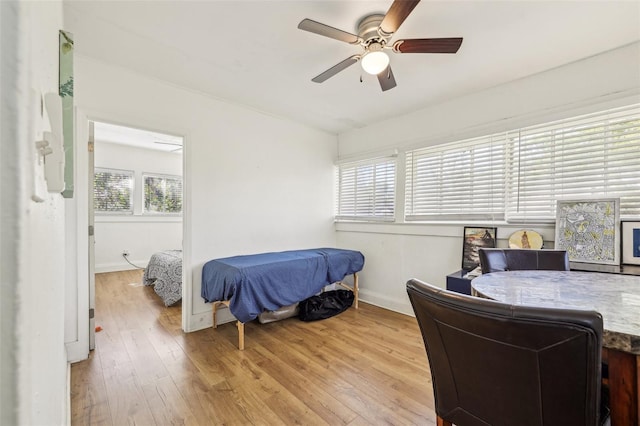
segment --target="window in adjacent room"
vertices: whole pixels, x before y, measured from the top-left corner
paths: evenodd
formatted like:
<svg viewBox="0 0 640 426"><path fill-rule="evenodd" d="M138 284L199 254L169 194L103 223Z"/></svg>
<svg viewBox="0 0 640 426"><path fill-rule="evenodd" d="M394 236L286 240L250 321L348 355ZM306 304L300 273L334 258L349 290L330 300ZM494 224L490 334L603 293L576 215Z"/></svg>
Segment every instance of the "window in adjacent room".
<svg viewBox="0 0 640 426"><path fill-rule="evenodd" d="M374 159L340 164L337 168L337 209L336 220L371 220L375 221L394 220L395 208L396 157L383 157Z"/></svg>
<svg viewBox="0 0 640 426"><path fill-rule="evenodd" d="M176 215L182 213L182 178L179 176L175 176L152 174L144 174L143 175L144 189L143 187L144 200L144 214L161 214Z"/></svg>
<svg viewBox="0 0 640 426"><path fill-rule="evenodd" d="M134 175L133 171L112 169L96 168L94 175L94 209L96 213L103 214L133 214L133 195Z"/></svg>

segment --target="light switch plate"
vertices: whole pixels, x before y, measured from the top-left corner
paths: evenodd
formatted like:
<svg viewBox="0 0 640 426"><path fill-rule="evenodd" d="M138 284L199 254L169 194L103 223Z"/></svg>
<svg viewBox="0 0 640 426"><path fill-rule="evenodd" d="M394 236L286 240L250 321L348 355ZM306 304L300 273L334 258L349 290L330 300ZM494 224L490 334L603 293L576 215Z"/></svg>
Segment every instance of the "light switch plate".
<svg viewBox="0 0 640 426"><path fill-rule="evenodd" d="M37 150L35 141L41 139L41 130L43 119L43 101L39 92L32 88L30 91L30 109L32 118L31 120L32 126L28 135L27 152L25 158L27 165L26 170L33 169L33 173L28 175L28 187L31 193L31 200L35 202L44 202L47 195L47 188L44 173L44 162L42 157Z"/></svg>

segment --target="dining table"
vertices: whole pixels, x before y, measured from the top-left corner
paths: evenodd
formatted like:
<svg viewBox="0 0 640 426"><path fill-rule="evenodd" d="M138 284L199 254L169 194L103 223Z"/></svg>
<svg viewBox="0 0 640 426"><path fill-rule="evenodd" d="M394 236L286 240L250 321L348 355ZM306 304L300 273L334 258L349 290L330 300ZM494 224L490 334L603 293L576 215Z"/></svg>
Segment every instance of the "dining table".
<svg viewBox="0 0 640 426"><path fill-rule="evenodd" d="M608 366L608 382L612 426L639 426L640 418L640 276L597 272L528 270L530 271L507 271L484 274L472 280L471 285L473 295L515 305L571 309L594 310L602 315L604 328L602 358Z"/></svg>

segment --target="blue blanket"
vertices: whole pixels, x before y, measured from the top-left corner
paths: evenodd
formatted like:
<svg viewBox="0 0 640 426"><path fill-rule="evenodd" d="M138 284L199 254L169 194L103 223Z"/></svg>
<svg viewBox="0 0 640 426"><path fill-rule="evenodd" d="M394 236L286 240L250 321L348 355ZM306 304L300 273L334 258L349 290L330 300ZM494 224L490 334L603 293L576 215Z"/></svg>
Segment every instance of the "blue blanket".
<svg viewBox="0 0 640 426"><path fill-rule="evenodd" d="M347 275L361 271L364 265L364 256L357 251L328 248L301 250L240 256L212 260L204 264L202 275L202 297L208 302L230 300L230 312L241 322L249 322L266 310L270 311L299 302L316 294L325 286L341 280Z"/></svg>

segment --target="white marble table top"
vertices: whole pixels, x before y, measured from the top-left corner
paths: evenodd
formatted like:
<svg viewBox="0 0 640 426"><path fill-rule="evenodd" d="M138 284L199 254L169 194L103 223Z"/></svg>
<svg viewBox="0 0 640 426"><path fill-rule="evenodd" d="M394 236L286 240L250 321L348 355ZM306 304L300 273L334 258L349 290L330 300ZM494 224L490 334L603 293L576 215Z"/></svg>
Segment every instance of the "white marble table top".
<svg viewBox="0 0 640 426"><path fill-rule="evenodd" d="M640 355L640 276L590 272L562 271L510 271L485 274L472 280L471 284L474 294L508 304L547 307L594 310L600 312L603 317L604 328L603 345L608 348Z"/></svg>

